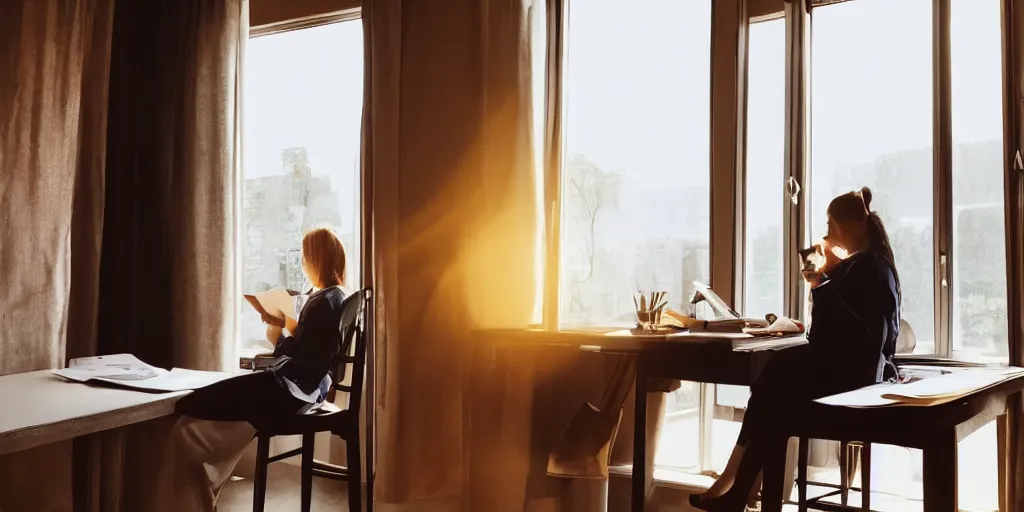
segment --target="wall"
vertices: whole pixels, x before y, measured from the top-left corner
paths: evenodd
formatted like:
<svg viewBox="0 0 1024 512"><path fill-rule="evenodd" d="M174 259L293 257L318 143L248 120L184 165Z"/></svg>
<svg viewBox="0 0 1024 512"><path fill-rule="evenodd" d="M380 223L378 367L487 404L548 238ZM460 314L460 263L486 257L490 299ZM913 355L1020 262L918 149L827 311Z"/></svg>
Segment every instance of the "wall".
<svg viewBox="0 0 1024 512"><path fill-rule="evenodd" d="M257 27L263 26L342 11L361 8L361 0L250 0L250 27Z"/></svg>

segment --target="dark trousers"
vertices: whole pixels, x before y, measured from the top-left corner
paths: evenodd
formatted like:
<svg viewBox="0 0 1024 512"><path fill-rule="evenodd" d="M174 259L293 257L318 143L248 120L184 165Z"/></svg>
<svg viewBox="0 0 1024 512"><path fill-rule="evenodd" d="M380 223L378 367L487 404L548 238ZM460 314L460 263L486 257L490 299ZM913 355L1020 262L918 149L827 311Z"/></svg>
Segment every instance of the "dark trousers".
<svg viewBox="0 0 1024 512"><path fill-rule="evenodd" d="M836 364L837 359L810 345L804 345L776 352L753 385L737 443L746 447L737 477L738 492L746 496L756 480L757 474L762 472L762 512L773 512L781 509L788 441L786 422L796 416L815 399L860 387L855 374L846 373L843 366Z"/></svg>
<svg viewBox="0 0 1024 512"><path fill-rule="evenodd" d="M268 370L234 377L197 390L181 399L177 404L177 413L200 419L218 421L243 421L256 422L282 415L296 413L305 403L291 395L289 391L278 382L274 374Z"/></svg>

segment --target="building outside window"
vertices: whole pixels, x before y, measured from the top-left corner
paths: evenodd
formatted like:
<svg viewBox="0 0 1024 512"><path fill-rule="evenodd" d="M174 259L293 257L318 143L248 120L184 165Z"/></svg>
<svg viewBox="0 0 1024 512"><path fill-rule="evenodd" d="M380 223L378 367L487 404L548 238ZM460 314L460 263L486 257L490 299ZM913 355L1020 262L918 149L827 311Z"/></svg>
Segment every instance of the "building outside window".
<svg viewBox="0 0 1024 512"><path fill-rule="evenodd" d="M324 225L339 233L346 251L348 289L358 288L360 280L360 185L359 162L363 75L363 41L361 21L353 20L252 37L246 49L243 125L243 192L242 247L242 288L245 293L260 292L279 286L303 292L310 287L301 270L301 240L306 230ZM240 300L241 324L240 349L269 348L259 315L246 303Z"/></svg>

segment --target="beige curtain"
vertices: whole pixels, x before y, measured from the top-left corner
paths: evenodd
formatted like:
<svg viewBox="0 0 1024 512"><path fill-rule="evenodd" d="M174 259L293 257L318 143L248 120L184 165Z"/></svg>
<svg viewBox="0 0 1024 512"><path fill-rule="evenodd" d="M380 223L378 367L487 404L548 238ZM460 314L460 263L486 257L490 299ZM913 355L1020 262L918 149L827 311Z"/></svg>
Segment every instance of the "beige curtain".
<svg viewBox="0 0 1024 512"><path fill-rule="evenodd" d="M107 78L113 11L112 0L58 1L54 0L0 2L0 220L0 312L0 375L62 366L67 353L80 353L77 336L68 336L68 328L76 325L71 278L78 263L78 232L71 229L75 218L97 220L89 195L102 190ZM70 510L70 443L59 443L0 458L0 508L6 512Z"/></svg>
<svg viewBox="0 0 1024 512"><path fill-rule="evenodd" d="M0 5L0 219L0 350L0 374L60 367L68 357L130 351L155 365L215 369L228 368L234 355L236 279L235 254L238 170L237 98L241 43L246 37L244 0L168 0L141 2L102 0L7 0ZM95 453L75 453L75 462L93 471L94 510L143 510L152 460L167 422L156 422L106 434ZM70 443L62 443L0 458L0 508L6 512L70 510Z"/></svg>
<svg viewBox="0 0 1024 512"><path fill-rule="evenodd" d="M476 434L469 418L470 393L466 391L476 339L474 330L489 327L524 327L532 321L535 294L536 192L530 137L531 117L529 32L526 0L485 0L477 2L440 0L365 0L363 7L368 79L364 120L364 166L373 183L367 190L374 230L372 282L376 292L376 336L378 360L378 461L376 497L381 502L413 504L432 498L467 496L469 437ZM464 501L469 510L502 510L478 507Z"/></svg>
<svg viewBox="0 0 1024 512"><path fill-rule="evenodd" d="M238 98L241 43L246 36L243 0L153 0L145 2L119 2L115 16L110 83L109 122L107 140L106 190L99 293L99 351L104 352L132 352L150 364L206 369L233 368L238 289L236 262L239 169Z"/></svg>

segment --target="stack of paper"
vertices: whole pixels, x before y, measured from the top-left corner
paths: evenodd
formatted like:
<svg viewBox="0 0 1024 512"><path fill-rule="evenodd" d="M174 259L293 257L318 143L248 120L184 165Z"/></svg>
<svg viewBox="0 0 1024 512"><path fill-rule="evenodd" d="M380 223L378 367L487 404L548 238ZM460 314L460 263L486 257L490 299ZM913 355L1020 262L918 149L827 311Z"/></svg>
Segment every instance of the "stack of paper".
<svg viewBox="0 0 1024 512"><path fill-rule="evenodd" d="M169 371L146 364L130 354L117 354L113 355L81 358L71 360L68 368L52 370L53 374L75 382L95 382L148 391L168 392L198 389L233 376L229 373L201 371L176 368Z"/></svg>

